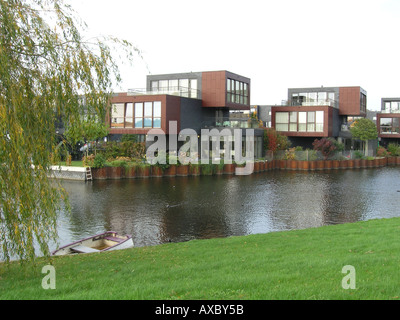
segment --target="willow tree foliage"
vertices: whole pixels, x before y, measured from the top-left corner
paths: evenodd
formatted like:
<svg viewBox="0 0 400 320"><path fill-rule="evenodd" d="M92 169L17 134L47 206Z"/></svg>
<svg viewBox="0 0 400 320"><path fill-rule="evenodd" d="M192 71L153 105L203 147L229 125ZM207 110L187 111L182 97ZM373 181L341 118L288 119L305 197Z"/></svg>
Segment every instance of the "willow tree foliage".
<svg viewBox="0 0 400 320"><path fill-rule="evenodd" d="M57 213L61 206L68 205L67 195L59 185L48 179L48 172L50 165L51 152L56 142L55 135L55 122L61 116L66 125L71 124L76 128L89 120L102 121L107 111L107 103L112 87L120 81L117 62L112 53L125 51L129 60L138 52L129 42L112 39L98 39L84 40L82 34L85 26L79 21L74 11L60 0L0 0L0 247L0 258L8 260L13 256L23 259L35 259L35 246L45 255L49 254L49 242L57 240Z"/></svg>

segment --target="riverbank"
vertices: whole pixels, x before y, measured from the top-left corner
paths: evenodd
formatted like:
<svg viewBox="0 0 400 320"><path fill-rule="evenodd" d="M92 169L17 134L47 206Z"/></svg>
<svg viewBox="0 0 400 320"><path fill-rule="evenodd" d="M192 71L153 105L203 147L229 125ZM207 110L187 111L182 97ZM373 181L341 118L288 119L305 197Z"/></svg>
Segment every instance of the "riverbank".
<svg viewBox="0 0 400 320"><path fill-rule="evenodd" d="M91 175L93 180L122 179L153 178L189 176L212 175L236 175L236 169L241 167L233 162L232 164L211 164L207 165L203 164L175 165L161 166L145 164L136 165L114 166L107 166L100 168L91 168ZM388 166L400 166L400 157L379 157L381 158L365 159L329 160L315 160L311 161L293 160L259 160L255 161L252 173L264 172L274 170L289 170L304 171L327 170L376 168ZM52 176L63 179L78 180L86 180L86 169L83 167L76 167L56 166L52 168Z"/></svg>
<svg viewBox="0 0 400 320"><path fill-rule="evenodd" d="M0 264L0 299L7 299L276 299L399 299L398 285L400 278L398 267L400 260L400 241L398 237L400 226L400 218L390 218L301 230L206 240L198 240L147 247L129 249L106 253L59 257L52 259L56 274L56 290L45 290L40 286L45 275L41 273L42 267L49 263L43 259L38 259L34 267L21 268L16 261L8 267ZM341 282L347 274L342 273L343 266L354 266L356 289L344 289Z"/></svg>

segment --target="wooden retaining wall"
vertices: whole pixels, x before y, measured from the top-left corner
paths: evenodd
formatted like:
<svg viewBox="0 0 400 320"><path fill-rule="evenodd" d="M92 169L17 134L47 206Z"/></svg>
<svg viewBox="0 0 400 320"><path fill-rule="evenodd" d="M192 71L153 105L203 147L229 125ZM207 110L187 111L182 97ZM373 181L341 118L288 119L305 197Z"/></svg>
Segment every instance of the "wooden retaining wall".
<svg viewBox="0 0 400 320"><path fill-rule="evenodd" d="M253 173L263 172L273 170L295 170L304 171L327 170L352 169L377 168L387 166L400 166L400 157L389 157L387 158L378 158L371 160L363 160L359 159L349 160L322 160L308 161L288 160L256 161L254 164L254 169ZM92 176L94 180L117 179L155 178L182 176L196 176L207 174L201 171L201 166L195 165L170 165L170 167L163 171L160 167L154 166L132 167L125 168L119 167L92 168ZM225 164L223 168L212 173L208 172L207 175L235 175L236 164Z"/></svg>

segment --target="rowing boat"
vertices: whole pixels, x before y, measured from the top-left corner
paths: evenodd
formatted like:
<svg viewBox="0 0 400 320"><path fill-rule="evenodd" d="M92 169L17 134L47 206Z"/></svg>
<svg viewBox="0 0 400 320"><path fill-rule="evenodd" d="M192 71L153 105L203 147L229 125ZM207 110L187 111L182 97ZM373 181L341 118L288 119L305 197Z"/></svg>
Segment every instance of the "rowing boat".
<svg viewBox="0 0 400 320"><path fill-rule="evenodd" d="M91 253L109 251L130 248L134 246L133 241L131 236L124 236L118 235L118 233L113 231L109 231L104 233L96 235L71 243L53 251L52 255L66 255L84 253Z"/></svg>

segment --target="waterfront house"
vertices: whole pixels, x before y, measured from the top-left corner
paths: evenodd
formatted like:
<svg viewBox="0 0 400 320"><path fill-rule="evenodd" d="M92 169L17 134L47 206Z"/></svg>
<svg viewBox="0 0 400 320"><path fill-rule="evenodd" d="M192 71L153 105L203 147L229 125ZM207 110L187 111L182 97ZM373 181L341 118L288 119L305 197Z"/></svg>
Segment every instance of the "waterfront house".
<svg viewBox="0 0 400 320"><path fill-rule="evenodd" d="M248 121L231 120L229 116L231 110L242 111L250 111L250 100L251 82L249 78L227 71L208 71L206 72L196 72L153 75L147 75L146 89L132 89L127 92L115 94L111 100L112 108L106 121L110 124L110 140L118 140L124 134L134 134L138 136L140 141L146 141L146 136L151 129L161 129L169 139L170 125L171 121L176 123L177 132L188 128L193 130L200 135L201 129L224 128L240 128L244 129L249 127ZM262 130L258 130L255 134L255 149L257 158L262 156Z"/></svg>
<svg viewBox="0 0 400 320"><path fill-rule="evenodd" d="M390 143L400 143L400 98L381 98L381 112L377 113L377 121L378 137L381 142L381 144L385 146Z"/></svg>
<svg viewBox="0 0 400 320"><path fill-rule="evenodd" d="M322 87L304 88L288 88L288 99L280 106L275 106L271 107L271 117L272 127L282 134L288 136L293 145L297 146L310 147L315 139L330 137L337 139L345 144L348 148L352 147L357 149L349 131L349 126L356 120L360 118L366 117L367 94L365 90L359 86L349 87Z"/></svg>

